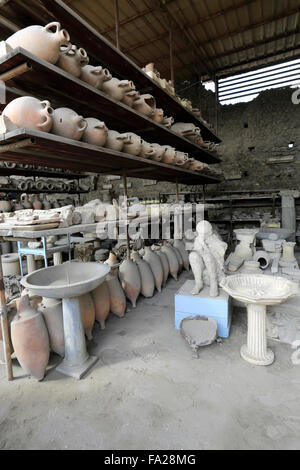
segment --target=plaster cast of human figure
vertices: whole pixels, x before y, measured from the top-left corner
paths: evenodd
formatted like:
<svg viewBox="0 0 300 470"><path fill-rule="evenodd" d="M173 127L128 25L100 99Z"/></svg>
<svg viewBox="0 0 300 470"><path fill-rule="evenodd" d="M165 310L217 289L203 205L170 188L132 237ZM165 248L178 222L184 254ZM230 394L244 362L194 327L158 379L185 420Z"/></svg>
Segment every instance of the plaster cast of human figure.
<svg viewBox="0 0 300 470"><path fill-rule="evenodd" d="M227 248L227 244L221 240L217 234L213 232L213 229L211 225L208 221L203 220L196 225L197 235L195 239L193 249L188 256L195 280L195 286L191 293L192 295L196 295L202 290L204 282L210 286L210 297L217 297L219 293L219 282L223 276L224 264L224 256Z"/></svg>

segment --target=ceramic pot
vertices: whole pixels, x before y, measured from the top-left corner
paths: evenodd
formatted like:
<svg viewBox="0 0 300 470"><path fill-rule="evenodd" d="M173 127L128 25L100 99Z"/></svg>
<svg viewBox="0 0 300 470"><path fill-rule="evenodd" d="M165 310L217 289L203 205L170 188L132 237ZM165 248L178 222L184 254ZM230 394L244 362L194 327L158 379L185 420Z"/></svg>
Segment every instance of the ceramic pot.
<svg viewBox="0 0 300 470"><path fill-rule="evenodd" d="M118 267L119 265L117 257L114 252L110 252L109 255L108 259L104 262L105 264L109 265L111 269L110 273L117 276L118 274Z"/></svg>
<svg viewBox="0 0 300 470"><path fill-rule="evenodd" d="M203 162L199 162L199 161L193 159L193 160L190 164L190 165L189 169L193 171L201 171L205 168L205 164Z"/></svg>
<svg viewBox="0 0 300 470"><path fill-rule="evenodd" d="M249 260L251 261L245 261L242 267L239 272L245 274L263 274L263 272L260 268L260 263L257 261Z"/></svg>
<svg viewBox="0 0 300 470"><path fill-rule="evenodd" d="M3 212L11 212L12 206L10 201L8 200L1 200L0 203L0 211Z"/></svg>
<svg viewBox="0 0 300 470"><path fill-rule="evenodd" d="M133 155L138 155L141 153L143 140L141 137L131 132L127 133L130 137L130 142L128 143L125 141L123 149L123 152Z"/></svg>
<svg viewBox="0 0 300 470"><path fill-rule="evenodd" d="M174 251L177 258L178 264L179 265L178 274L180 274L182 272L183 268L183 260L180 252L179 249L174 246L172 247Z"/></svg>
<svg viewBox="0 0 300 470"><path fill-rule="evenodd" d="M82 67L81 72L80 78L82 80L98 89L101 89L104 82L110 80L111 80L112 77L108 69L104 68L101 66L86 65Z"/></svg>
<svg viewBox="0 0 300 470"><path fill-rule="evenodd" d="M166 254L166 255L168 259L170 271L171 276L176 280L178 275L179 265L176 255L174 251L170 245L164 245L161 247L161 251Z"/></svg>
<svg viewBox="0 0 300 470"><path fill-rule="evenodd" d="M130 107L133 107L133 103L140 97L140 93L138 91L134 90L126 92L122 100L122 104L123 103Z"/></svg>
<svg viewBox="0 0 300 470"><path fill-rule="evenodd" d="M134 86L133 82L126 80L120 80L116 77L112 77L110 80L106 81L102 84L102 91L110 96L117 101L122 101L126 93L134 90Z"/></svg>
<svg viewBox="0 0 300 470"><path fill-rule="evenodd" d="M174 153L176 154L175 161L175 165L180 166L184 166L188 160L188 154L183 152L177 151Z"/></svg>
<svg viewBox="0 0 300 470"><path fill-rule="evenodd" d="M65 29L61 29L61 26L59 22L51 22L45 26L33 25L20 30L15 33L6 40L6 43L13 49L19 46L34 54L38 57L47 61L53 64L57 62L61 53L61 46L65 47L64 51L65 55L71 48L70 37L68 33Z"/></svg>
<svg viewBox="0 0 300 470"><path fill-rule="evenodd" d="M57 299L47 298L43 298L43 300L39 306L39 310L42 314L49 334L50 345L50 349L54 352L62 357L64 357L65 350L64 341L63 312L62 307L62 301Z"/></svg>
<svg viewBox="0 0 300 470"><path fill-rule="evenodd" d="M189 271L190 267L189 262L189 256L187 251L185 247L185 245L183 241L178 239L175 239L174 242L174 248L177 248L180 252L183 262L183 266L186 271Z"/></svg>
<svg viewBox="0 0 300 470"><path fill-rule="evenodd" d="M4 109L2 114L9 122L18 127L24 127L28 129L36 130L48 132L52 129L52 119L54 112L50 105L49 101L41 101L36 98L28 96L22 96L11 101Z"/></svg>
<svg viewBox="0 0 300 470"><path fill-rule="evenodd" d="M174 162L176 158L176 149L168 145L164 145L165 152L164 153L162 157L162 162L165 163L170 164L174 164Z"/></svg>
<svg viewBox="0 0 300 470"><path fill-rule="evenodd" d="M163 281L163 267L161 261L159 257L156 253L152 251L150 247L145 247L145 253L143 257L144 260L148 262L152 271L154 277L155 283L156 289L157 287L158 292L161 292L161 288Z"/></svg>
<svg viewBox="0 0 300 470"><path fill-rule="evenodd" d="M174 122L174 118L172 116L170 117L164 117L163 121L162 122L163 125L169 129L171 129L171 127Z"/></svg>
<svg viewBox="0 0 300 470"><path fill-rule="evenodd" d="M22 193L20 197L20 201L22 206L22 208L27 209L31 209L33 207L31 201L30 203L29 197L26 193Z"/></svg>
<svg viewBox="0 0 300 470"><path fill-rule="evenodd" d="M121 134L119 132L112 130L108 130L106 142L104 146L113 150L121 152L123 149L126 141L127 144L130 143L131 139L129 135L127 133Z"/></svg>
<svg viewBox="0 0 300 470"><path fill-rule="evenodd" d="M94 118L86 118L87 126L87 127L84 131L82 139L85 142L102 147L105 145L107 137L108 131L108 130L104 122Z"/></svg>
<svg viewBox="0 0 300 470"><path fill-rule="evenodd" d="M155 112L150 116L152 120L153 120L158 123L163 123L164 119L164 113L163 109L159 108L156 108Z"/></svg>
<svg viewBox="0 0 300 470"><path fill-rule="evenodd" d="M143 140L142 141L142 147L141 151L139 155L140 156L144 158L153 158L155 154L155 150L152 144L149 143Z"/></svg>
<svg viewBox="0 0 300 470"><path fill-rule="evenodd" d="M85 119L74 111L68 108L56 108L53 114L53 120L52 133L60 136L75 140L80 140L84 132L87 127L87 123Z"/></svg>
<svg viewBox="0 0 300 470"><path fill-rule="evenodd" d="M126 296L131 302L133 307L136 308L136 301L141 291L141 279L137 265L132 261L126 258L121 264L119 268L119 277L121 284Z"/></svg>
<svg viewBox="0 0 300 470"><path fill-rule="evenodd" d="M1 255L2 266L3 276L12 276L10 275L19 276L20 274L20 266L19 257L17 253L7 253L9 254L5 254Z"/></svg>
<svg viewBox="0 0 300 470"><path fill-rule="evenodd" d="M161 251L161 249L157 250L155 250L155 253L160 257L161 263L163 267L163 287L167 286L166 285L166 283L170 273L170 269L168 259L166 254Z"/></svg>
<svg viewBox="0 0 300 470"><path fill-rule="evenodd" d="M157 161L162 161L165 151L165 147L160 145L156 143L153 143L152 146L154 148L155 152L152 156L150 156L151 159Z"/></svg>
<svg viewBox="0 0 300 470"><path fill-rule="evenodd" d="M32 205L34 210L41 210L43 206L42 200L41 202L39 198L39 197L36 193L36 195L34 195L32 201Z"/></svg>
<svg viewBox="0 0 300 470"><path fill-rule="evenodd" d="M141 293L144 297L149 298L153 296L155 288L155 282L153 274L150 266L148 262L141 258L137 252L133 251L131 255L133 260L136 264L138 269L141 280Z"/></svg>
<svg viewBox="0 0 300 470"><path fill-rule="evenodd" d="M151 116L155 113L156 109L156 101L154 97L152 95L148 94L142 94L138 99L134 101L133 106L134 109L139 112L147 116Z"/></svg>
<svg viewBox="0 0 300 470"><path fill-rule="evenodd" d="M126 298L123 290L119 281L118 277L112 274L108 274L106 278L107 285L109 289L110 297L110 311L119 317L123 317L125 313L126 309Z"/></svg>
<svg viewBox="0 0 300 470"><path fill-rule="evenodd" d="M24 295L17 300L17 314L14 318L11 324L11 334L12 344L17 358L23 370L40 381L44 378L46 368L49 360L50 348L48 332L42 314L31 307L28 295Z"/></svg>
<svg viewBox="0 0 300 470"><path fill-rule="evenodd" d="M82 322L84 330L88 340L92 340L92 329L94 325L95 319L95 308L92 295L89 293L82 295L79 297L79 301L81 313Z"/></svg>
<svg viewBox="0 0 300 470"><path fill-rule="evenodd" d="M100 323L101 329L105 329L105 321L109 314L110 310L110 293L106 281L104 281L95 289L91 293L93 298L95 309L95 316L96 320Z"/></svg>
<svg viewBox="0 0 300 470"><path fill-rule="evenodd" d="M58 66L67 72L76 77L80 77L81 73L82 67L88 64L89 60L87 53L84 48L79 48L75 45L71 45L73 46L66 52L64 46L60 47L61 51L57 64Z"/></svg>
<svg viewBox="0 0 300 470"><path fill-rule="evenodd" d="M176 122L176 123L171 126L171 130L176 133L180 135L185 137L189 135L193 135L195 132L195 125L191 123Z"/></svg>
<svg viewBox="0 0 300 470"><path fill-rule="evenodd" d="M46 196L44 196L43 201L43 207L46 211L47 210L51 209L52 205L51 205L50 201L47 200Z"/></svg>

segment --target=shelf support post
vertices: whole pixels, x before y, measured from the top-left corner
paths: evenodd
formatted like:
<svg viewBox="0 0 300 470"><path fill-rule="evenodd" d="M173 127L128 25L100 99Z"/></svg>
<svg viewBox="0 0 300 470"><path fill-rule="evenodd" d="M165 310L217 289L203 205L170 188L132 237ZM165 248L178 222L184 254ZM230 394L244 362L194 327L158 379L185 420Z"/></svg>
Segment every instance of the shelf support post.
<svg viewBox="0 0 300 470"><path fill-rule="evenodd" d="M4 279L3 278L2 264L0 261L0 313L2 336L3 341L4 357L7 371L7 375L8 381L13 380L13 375L11 355L9 333L9 331L7 315L7 311L5 295ZM2 250L0 247L0 260L1 258Z"/></svg>
<svg viewBox="0 0 300 470"><path fill-rule="evenodd" d="M169 44L170 62L170 77L173 87L174 85L175 80L174 77L174 73L173 56L173 34L171 28L169 31Z"/></svg>
<svg viewBox="0 0 300 470"><path fill-rule="evenodd" d="M118 0L115 0L115 21L116 39L116 45L119 50L120 50L120 38L119 31L120 27L119 14L119 5Z"/></svg>

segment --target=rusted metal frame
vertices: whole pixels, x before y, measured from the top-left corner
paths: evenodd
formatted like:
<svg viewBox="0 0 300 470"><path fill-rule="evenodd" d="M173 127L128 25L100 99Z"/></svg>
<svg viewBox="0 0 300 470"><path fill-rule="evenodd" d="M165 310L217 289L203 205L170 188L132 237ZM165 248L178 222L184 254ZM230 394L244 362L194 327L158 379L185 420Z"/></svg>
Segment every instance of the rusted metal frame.
<svg viewBox="0 0 300 470"><path fill-rule="evenodd" d="M296 73L291 75L283 75L277 78L263 80L257 81L254 84L250 85L249 84L241 86L235 86L234 88L230 87L223 87L223 89L219 91L220 97L222 97L232 93L235 91L239 91L242 92L247 90L251 91L264 86L268 86L277 85L284 81L290 81L288 80L284 80L285 78L289 79L290 77L291 81L292 81L296 80L292 77L298 77L298 78L300 82L300 70ZM272 83L268 85L263 85L269 82L273 82ZM274 82L277 80L282 80L279 82ZM260 85L260 86L253 88L256 85Z"/></svg>

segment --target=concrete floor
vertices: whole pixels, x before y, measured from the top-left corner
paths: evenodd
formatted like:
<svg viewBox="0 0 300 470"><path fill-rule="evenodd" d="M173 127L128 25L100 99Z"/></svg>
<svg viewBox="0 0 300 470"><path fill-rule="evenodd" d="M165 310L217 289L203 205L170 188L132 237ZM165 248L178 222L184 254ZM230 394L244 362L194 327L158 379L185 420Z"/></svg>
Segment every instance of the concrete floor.
<svg viewBox="0 0 300 470"><path fill-rule="evenodd" d="M106 330L102 331L96 326L94 330L94 338L89 345L90 352L98 356L100 360L81 382L62 375L53 370L58 357L54 355L46 378L40 383L23 375L21 369L14 360L15 381L6 382L4 366L0 366L0 449L11 449L209 449L300 449L300 366L293 365L291 358L292 350L290 346L275 342L271 344L276 356L276 362L268 367L251 366L240 358L239 350L246 338L246 312L235 313L230 338L202 349L198 360L192 358L192 352L178 332L174 328L174 294L181 283L192 276L184 272L178 283L171 279L161 294L157 294L151 299L139 299L137 309L129 308L126 317L120 319L111 314L107 322Z"/></svg>

